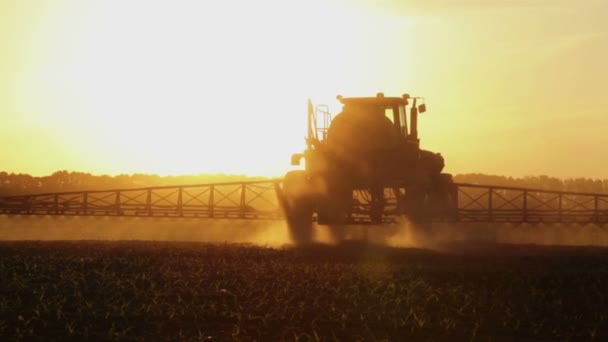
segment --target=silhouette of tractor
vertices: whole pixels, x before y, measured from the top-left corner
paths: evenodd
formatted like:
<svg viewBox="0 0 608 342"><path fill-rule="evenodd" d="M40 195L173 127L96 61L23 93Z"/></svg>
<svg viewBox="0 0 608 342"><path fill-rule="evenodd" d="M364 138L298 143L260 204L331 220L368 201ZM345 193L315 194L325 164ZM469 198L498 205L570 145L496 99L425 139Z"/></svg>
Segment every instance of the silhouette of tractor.
<svg viewBox="0 0 608 342"><path fill-rule="evenodd" d="M450 174L443 173L444 159L440 154L421 149L417 126L419 114L426 112L425 99L404 94L400 97L385 97L383 93L379 93L374 97L336 97L343 104L342 111L333 118L325 106L313 107L312 102L308 100L308 135L306 139L307 147L303 153L292 154L291 165L300 165L304 160L304 170L289 171L285 176L282 189L281 201L292 237L298 244L311 241L313 218L321 225L347 225L353 223L355 216L363 213L369 223L376 224L382 223L389 197L395 204L395 209L399 215L407 216L411 221L421 224L429 223L434 217L449 215L451 210L455 208L454 195L455 188ZM354 195L355 190L367 194L364 206Z"/></svg>

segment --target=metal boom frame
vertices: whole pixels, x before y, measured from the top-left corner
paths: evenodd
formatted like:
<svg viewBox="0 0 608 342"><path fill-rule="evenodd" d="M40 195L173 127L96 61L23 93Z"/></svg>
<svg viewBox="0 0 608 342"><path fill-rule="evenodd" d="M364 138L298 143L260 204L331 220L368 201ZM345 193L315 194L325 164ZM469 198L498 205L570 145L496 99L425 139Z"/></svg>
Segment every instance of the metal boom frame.
<svg viewBox="0 0 608 342"><path fill-rule="evenodd" d="M234 182L105 190L61 192L0 197L0 215L44 215L149 217L255 219L281 220L285 217L281 207L282 189L282 179L274 179L265 181ZM458 183L454 185L453 205L455 210L448 215L437 215L431 219L435 221L460 222L551 223L608 224L608 194L559 191L525 188ZM354 191L355 204L350 222L362 224L371 222L370 216L369 193L363 189ZM385 193L387 204L383 214L383 222L396 222L399 216L395 210L396 200L391 189L386 188Z"/></svg>

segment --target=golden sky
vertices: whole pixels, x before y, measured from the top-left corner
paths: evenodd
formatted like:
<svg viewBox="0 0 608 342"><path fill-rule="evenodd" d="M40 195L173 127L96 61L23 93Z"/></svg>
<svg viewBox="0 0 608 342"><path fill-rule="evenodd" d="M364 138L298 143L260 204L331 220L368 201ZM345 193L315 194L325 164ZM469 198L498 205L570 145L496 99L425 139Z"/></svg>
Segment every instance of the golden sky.
<svg viewBox="0 0 608 342"><path fill-rule="evenodd" d="M226 173L279 176L289 168L289 156L305 148L306 99L338 109L335 96L368 96L382 90L387 96L408 93L426 98L428 110L420 119L421 147L442 153L446 159L446 171L456 174L476 172L513 176L544 174L559 177L608 178L608 19L608 1L522 0L403 0L399 1L329 0L288 1L104 0L0 0L0 170L45 175L64 169L98 174L141 173L175 174Z"/></svg>

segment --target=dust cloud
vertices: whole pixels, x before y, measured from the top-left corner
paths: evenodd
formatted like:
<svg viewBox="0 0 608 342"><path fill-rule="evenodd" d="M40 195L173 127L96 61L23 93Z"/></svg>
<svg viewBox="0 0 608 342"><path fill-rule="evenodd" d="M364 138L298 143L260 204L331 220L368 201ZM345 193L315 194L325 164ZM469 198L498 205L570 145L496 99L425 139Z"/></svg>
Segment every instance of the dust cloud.
<svg viewBox="0 0 608 342"><path fill-rule="evenodd" d="M270 246L280 246L290 243L286 224L280 221L224 219L153 218L146 218L67 216L0 216L0 240L129 240L152 241L177 241L227 243L243 243Z"/></svg>
<svg viewBox="0 0 608 342"><path fill-rule="evenodd" d="M533 246L583 246L608 247L608 227L598 225L564 224L511 224L503 223L499 224L479 223L434 223L430 226L422 227L405 220L397 225L389 234L376 234L383 231L374 231L372 236L388 246L399 247L421 248L445 252L469 252L502 253L506 251L503 247L508 245Z"/></svg>
<svg viewBox="0 0 608 342"><path fill-rule="evenodd" d="M293 245L285 221L222 219L152 218L87 217L45 216L0 216L0 240L104 240L177 241L252 244L271 247L281 247ZM315 242L326 244L337 244L348 240L364 241L371 244L402 248L419 248L437 250L450 250L457 244L461 249L474 248L481 245L502 244L581 246L608 246L608 227L589 225L469 224L453 224L435 223L429 227L421 227L404 220L397 225L332 227L324 226L314 226L313 231Z"/></svg>
<svg viewBox="0 0 608 342"><path fill-rule="evenodd" d="M472 251L501 253L504 249L491 250L498 246L514 245L529 246L533 245L542 246L583 246L608 247L608 227L596 225L564 224L518 224L458 223L434 223L429 226L422 226L414 224L406 219L395 225L385 226L349 226L339 233L334 232L328 227L319 230L325 234L324 238L333 243L346 239L358 239L391 247L428 249L445 252L461 252Z"/></svg>

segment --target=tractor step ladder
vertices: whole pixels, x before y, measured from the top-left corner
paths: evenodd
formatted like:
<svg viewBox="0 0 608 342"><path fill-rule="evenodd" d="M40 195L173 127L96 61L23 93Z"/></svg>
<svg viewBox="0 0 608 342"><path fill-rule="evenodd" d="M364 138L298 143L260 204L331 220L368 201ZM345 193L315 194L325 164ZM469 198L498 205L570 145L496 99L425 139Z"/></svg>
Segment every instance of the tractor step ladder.
<svg viewBox="0 0 608 342"><path fill-rule="evenodd" d="M315 109L314 121L315 131L316 136L319 140L323 140L326 138L328 129L332 120L332 116L327 105L317 105ZM319 116L321 118L319 121Z"/></svg>

